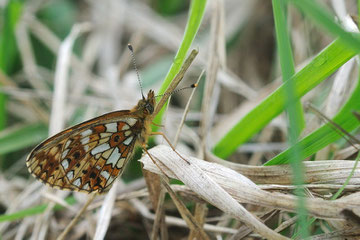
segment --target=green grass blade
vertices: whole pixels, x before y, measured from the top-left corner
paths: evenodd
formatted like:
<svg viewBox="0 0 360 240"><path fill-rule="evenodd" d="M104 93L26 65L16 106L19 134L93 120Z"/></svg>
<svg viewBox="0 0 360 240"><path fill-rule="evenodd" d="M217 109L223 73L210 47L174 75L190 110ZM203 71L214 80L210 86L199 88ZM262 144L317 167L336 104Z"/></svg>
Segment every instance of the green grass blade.
<svg viewBox="0 0 360 240"><path fill-rule="evenodd" d="M19 220L24 218L27 217L32 216L43 213L46 209L48 205L49 204L42 204L40 205L34 206L34 207L18 211L14 213L8 214L0 215L0 222L13 221ZM70 205L74 205L76 202L76 200L72 197L68 197L68 198L64 200ZM56 206L55 204L54 210L56 211L60 210L64 208L63 206L57 204Z"/></svg>
<svg viewBox="0 0 360 240"><path fill-rule="evenodd" d="M19 1L13 0L15 1L9 1L6 6L3 10L1 25L2 25L2 32L0 36L0 67L5 73L9 73L11 71L14 64L17 53L15 34L15 30L16 24L19 19L21 15L22 7L23 4Z"/></svg>
<svg viewBox="0 0 360 240"><path fill-rule="evenodd" d="M312 19L326 30L335 36L343 40L345 44L354 49L354 51L360 52L360 42L359 35L345 31L341 26L334 21L334 17L327 11L326 11L324 7L319 5L317 1L311 0L286 0L292 3L306 15Z"/></svg>
<svg viewBox="0 0 360 240"><path fill-rule="evenodd" d="M358 53L343 43L340 39L336 40L320 53L308 64L288 81L280 86L278 89L265 99L243 118L217 143L213 149L214 154L222 158L226 158L236 150L238 146L246 141L261 129L275 117L283 111L285 107L285 92L286 86L290 81L294 81L295 87L295 97L299 98L308 92L320 83L356 54Z"/></svg>
<svg viewBox="0 0 360 240"><path fill-rule="evenodd" d="M297 143L300 132L302 131L305 125L301 102L294 97L295 89L295 85L293 81L288 81L293 76L295 72L289 36L288 37L287 26L285 18L285 6L286 6L282 0L274 0L272 1L275 24L277 45L279 53L283 81L288 82L286 90L287 110L289 122L289 142L292 147ZM304 168L300 157L301 148L292 148L291 156L292 156L291 166L293 171L293 183L296 187L294 192L297 197L297 211L298 218L297 223L302 240L309 236L309 233L307 223L307 211L304 199L305 195L303 187L304 179Z"/></svg>
<svg viewBox="0 0 360 240"><path fill-rule="evenodd" d="M327 123L300 141L297 145L301 147L302 150L300 158L304 159L310 156L329 144L343 137L343 136L334 130L333 126L329 123ZM358 81L357 85L353 92L351 96L338 113L332 120L339 125L344 129L349 132L350 132L356 128L360 125L359 121L356 119L352 113L355 110L360 111L360 81ZM272 165L285 164L289 163L289 159L291 158L290 151L293 149L289 148L276 156L264 165Z"/></svg>
<svg viewBox="0 0 360 240"><path fill-rule="evenodd" d="M0 22L2 31L0 35L0 68L4 73L9 74L9 72L13 71L14 67L15 60L18 54L17 52L15 34L15 30L16 24L20 18L23 4L19 1L13 0L15 1L9 1L3 10ZM6 97L4 94L0 94L0 129L3 129L5 127L7 119L6 102Z"/></svg>
<svg viewBox="0 0 360 240"><path fill-rule="evenodd" d="M190 7L189 16L183 39L176 55L174 59L171 67L165 78L165 79L160 89L158 94L163 94L173 79L179 71L181 67L185 60L187 54L200 26L203 16L206 5L206 0L193 0ZM154 120L154 123L161 124L161 119L165 108L166 110L166 103L162 109L157 115ZM156 131L157 127L154 127L153 130Z"/></svg>
<svg viewBox="0 0 360 240"><path fill-rule="evenodd" d="M42 213L44 212L47 206L46 204L42 204L28 209L23 210L10 214L0 215L0 222L13 221L14 221L25 218L26 217L31 216Z"/></svg>
<svg viewBox="0 0 360 240"><path fill-rule="evenodd" d="M331 200L333 200L337 199L340 195L345 189L345 188L349 183L355 172L355 171L357 168L360 157L360 152L358 152L358 154L354 162L354 166L351 171L349 175L342 186L331 198Z"/></svg>
<svg viewBox="0 0 360 240"><path fill-rule="evenodd" d="M11 221L13 221L25 218L25 217L30 216L44 212L47 206L48 205L43 204L43 205L36 206L32 208L31 208L16 212L16 213L4 215L0 215L0 222Z"/></svg>
<svg viewBox="0 0 360 240"><path fill-rule="evenodd" d="M47 128L44 124L37 123L33 124L25 125L16 127L0 132L0 155L12 152L37 144L43 140L48 136L48 132Z"/></svg>
<svg viewBox="0 0 360 240"><path fill-rule="evenodd" d="M354 174L355 171L357 167L360 157L360 152L359 152L355 160L354 166L351 172L340 189L331 197L331 200L336 200L339 196L344 190L347 185L348 185L350 180ZM312 226L312 224L318 219L311 217L307 222L308 226ZM292 239L298 239L299 235L300 235L298 231L297 233L292 236Z"/></svg>
<svg viewBox="0 0 360 240"><path fill-rule="evenodd" d="M277 43L277 47L279 54L282 76L283 81L285 82L289 79L295 74L295 70L291 45L287 28L287 23L285 15L285 7L284 3L280 0L273 0L273 11L275 26L275 30ZM301 103L298 99L294 105L296 112L295 110L296 118L300 120L298 121L299 125L296 129L297 135L299 135L305 126L305 121Z"/></svg>

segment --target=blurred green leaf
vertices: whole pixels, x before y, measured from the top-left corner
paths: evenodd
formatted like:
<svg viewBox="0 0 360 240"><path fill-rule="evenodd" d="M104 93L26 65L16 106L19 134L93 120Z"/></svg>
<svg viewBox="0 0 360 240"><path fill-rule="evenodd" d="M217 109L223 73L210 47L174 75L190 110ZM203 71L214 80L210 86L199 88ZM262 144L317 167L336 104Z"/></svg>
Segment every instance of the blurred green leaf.
<svg viewBox="0 0 360 240"><path fill-rule="evenodd" d="M23 5L22 1L14 0L8 2L3 11L1 15L2 20L1 21L2 26L0 38L0 68L7 74L12 70L15 59L17 55L17 51L15 35L15 28L18 21L21 15Z"/></svg>
<svg viewBox="0 0 360 240"><path fill-rule="evenodd" d="M295 70L293 57L291 45L287 28L287 23L285 13L285 8L284 3L280 0L273 0L273 8L277 46L280 62L282 75L282 79L284 82L291 78L295 74ZM302 106L300 101L298 100L293 107L295 107L294 117L298 120L299 126L291 125L292 129L296 127L295 131L298 136L305 127L305 123Z"/></svg>
<svg viewBox="0 0 360 240"><path fill-rule="evenodd" d="M60 40L65 38L70 32L72 27L77 21L77 6L74 1L66 0L61 1L50 1L46 4L37 12L37 16L39 20L47 26ZM48 47L44 45L43 41L35 37L31 37L32 45L36 59L37 64L46 68L50 69L54 69L56 62L56 56ZM79 53L79 44L82 38L81 38L75 42L74 51L75 53Z"/></svg>
<svg viewBox="0 0 360 240"><path fill-rule="evenodd" d="M214 147L213 152L218 156L222 158L226 158L236 150L238 146L246 141L261 129L284 110L286 102L285 90L290 81L293 81L295 86L295 98L299 98L304 95L320 83L329 76L357 53L353 48L348 47L341 39L336 40L320 53L308 64L301 70L297 73L289 80L283 84L276 90L253 109L234 126Z"/></svg>
<svg viewBox="0 0 360 240"><path fill-rule="evenodd" d="M335 36L339 36L344 45L355 50L356 52L360 51L360 46L359 35L358 35L344 31L341 26L336 23L331 15L321 6L315 1L304 0L300 2L292 0L288 0L294 4L307 15ZM303 139L294 147L298 147L302 149L301 154L301 158L304 159L310 156L329 144L342 137L342 135L336 132L329 122ZM360 78L358 84L351 96L340 111L333 119L333 121L349 132L359 126L359 121L353 116L352 111L360 109ZM266 163L265 165L270 165L285 164L289 162L292 155L288 153L294 149L291 146L290 148L281 153Z"/></svg>
<svg viewBox="0 0 360 240"><path fill-rule="evenodd" d="M22 1L14 0L8 2L1 14L1 21L2 27L0 37L0 69L6 74L8 74L15 69L15 64L14 64L18 54L17 51L15 35L15 28L18 21L21 15L23 5ZM7 117L6 106L6 97L4 94L0 94L0 130L4 128L6 124Z"/></svg>
<svg viewBox="0 0 360 240"><path fill-rule="evenodd" d="M36 123L35 124L31 124L13 127L14 128L9 128L0 132L0 155L16 151L39 143L43 140L48 136L48 129L44 124Z"/></svg>
<svg viewBox="0 0 360 240"><path fill-rule="evenodd" d="M188 2L183 0L170 0L172 1L164 0L156 0L155 3L155 7L157 11L161 14L165 16L169 15L173 15L179 13L179 11L185 10L187 8Z"/></svg>
<svg viewBox="0 0 360 240"><path fill-rule="evenodd" d="M64 0L62 1L50 1L42 8L38 11L37 15L41 21L45 23L48 27L62 39L66 37L69 33L72 27L77 20L77 7L75 1Z"/></svg>
<svg viewBox="0 0 360 240"><path fill-rule="evenodd" d="M343 135L337 132L331 124L328 123L313 132L296 144L302 149L300 157L304 159L310 156L326 146L331 143L343 137ZM360 81L358 81L357 85L353 92L351 96L338 113L332 120L339 125L344 129L349 132L350 132L359 126L360 124L359 120L351 113L355 110L360 110ZM264 165L273 165L284 164L289 163L291 156L289 153L293 148L289 148L276 156Z"/></svg>
<svg viewBox="0 0 360 240"><path fill-rule="evenodd" d="M8 214L0 215L0 222L13 221L19 220L29 216L34 216L34 215L43 213L46 209L48 205L49 204L43 204L30 208L18 211L14 213ZM74 205L76 202L75 198L73 197L69 197L64 200L70 205ZM55 204L54 210L57 211L63 209L64 207L57 204L56 206Z"/></svg>
<svg viewBox="0 0 360 240"><path fill-rule="evenodd" d="M285 14L287 5L281 0L272 0L276 34L277 46L279 54L283 82L288 82L288 80L292 78L295 73L292 50L287 29L287 24ZM290 162L293 173L293 183L296 187L294 192L297 197L297 208L296 212L298 217L297 222L300 234L303 239L307 238L309 235L307 224L306 225L308 216L304 198L305 196L304 190L302 186L304 183L304 172L300 156L301 148L293 148L290 153L292 157ZM294 81L290 81L285 90L286 94L286 108L289 122L289 135L288 140L291 146L296 144L299 136L305 125L301 102L294 97L295 89Z"/></svg>
<svg viewBox="0 0 360 240"><path fill-rule="evenodd" d="M292 3L306 15L308 16L325 29L329 32L343 40L346 45L351 48L356 52L360 52L360 41L359 34L357 34L345 31L339 24L335 22L334 17L326 10L326 6L323 6L317 3L317 1L311 0L286 0Z"/></svg>
<svg viewBox="0 0 360 240"><path fill-rule="evenodd" d="M166 76L166 71L170 68L172 59L173 59L173 56L168 55L163 57L146 68L144 68L141 72L143 86L144 88L148 88L157 84L163 80Z"/></svg>

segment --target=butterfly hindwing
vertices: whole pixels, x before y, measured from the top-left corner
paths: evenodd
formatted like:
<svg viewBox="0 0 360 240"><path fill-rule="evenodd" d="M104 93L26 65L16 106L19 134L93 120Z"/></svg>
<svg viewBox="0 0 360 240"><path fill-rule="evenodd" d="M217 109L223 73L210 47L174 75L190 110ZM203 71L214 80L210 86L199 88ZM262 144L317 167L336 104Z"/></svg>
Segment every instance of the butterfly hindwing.
<svg viewBox="0 0 360 240"><path fill-rule="evenodd" d="M45 141L35 148L28 158L27 163L29 170L34 176L50 186L56 188L71 190L90 192L103 192L109 189L114 180L122 173L123 169L130 157L138 137L139 131L139 119L133 116L126 115L126 111L120 111L107 114L65 130Z"/></svg>

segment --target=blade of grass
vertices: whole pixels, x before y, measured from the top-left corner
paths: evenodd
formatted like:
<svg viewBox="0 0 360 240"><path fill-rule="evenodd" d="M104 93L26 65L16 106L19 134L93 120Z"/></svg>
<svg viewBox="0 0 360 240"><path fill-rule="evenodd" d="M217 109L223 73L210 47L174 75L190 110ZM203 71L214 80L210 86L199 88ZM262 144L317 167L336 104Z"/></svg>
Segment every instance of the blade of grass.
<svg viewBox="0 0 360 240"><path fill-rule="evenodd" d="M44 124L38 123L32 124L24 125L12 128L5 131L0 132L0 155L12 152L37 144L48 136L47 128Z"/></svg>
<svg viewBox="0 0 360 240"><path fill-rule="evenodd" d="M353 176L358 164L360 157L360 152L359 152L355 160L354 166L351 172L340 189L333 195L331 199L333 200L337 199L344 190L345 188L349 183L352 176Z"/></svg>
<svg viewBox="0 0 360 240"><path fill-rule="evenodd" d="M285 5L283 0L273 0L272 2L276 33L277 45L280 58L280 62L283 80L284 82L288 82L286 90L287 109L289 124L289 135L288 139L290 146L294 146L298 141L299 134L305 126L301 103L294 97L295 89L295 85L293 81L288 81L293 76L295 72L292 53L287 28L285 17ZM307 220L308 215L305 203L305 195L303 187L304 179L304 168L300 156L301 148L293 148L291 161L291 166L293 173L293 183L296 187L294 192L297 197L297 216L298 214L297 224L299 228L299 232L302 239L308 238L309 234Z"/></svg>
<svg viewBox="0 0 360 240"><path fill-rule="evenodd" d="M309 1L305 0L300 3L290 0L301 9L331 32L336 35L338 35L343 38L346 42L354 48L359 48L359 44L351 38L354 37L349 33L343 33L342 28L335 23L330 15L323 11L321 7L319 7L315 1ZM314 148L309 152L313 152L306 154L309 156L317 151L323 147L315 148L313 144L318 142L314 139L310 139L312 134L315 138L317 136L318 141L322 141L324 139L329 140L329 130L326 135L322 137L321 132L325 132L325 125L306 138L302 141L303 143L302 149L309 150L305 143L307 139L310 144L309 148ZM286 158L286 154L282 153L275 158L269 161L266 165L274 165L279 163L277 162L286 162ZM359 99L360 95L360 81L357 87L351 97L347 103L348 106L350 101L351 103L353 99ZM345 187L348 183L353 174L351 173L344 184L339 190L332 198L333 200L337 198L341 193ZM353 170L356 168L360 154L358 154ZM311 224L315 222L316 218L311 218L308 223ZM346 114L341 120L345 120L350 115ZM360 11L360 1L358 1L358 7ZM299 236L296 234L292 238L296 238ZM325 146L329 143L324 143L321 145ZM341 110L337 116L341 115ZM355 128L356 126L356 122L353 126ZM356 98L352 96L357 95ZM328 123L327 126L331 126ZM335 121L336 116L333 120Z"/></svg>
<svg viewBox="0 0 360 240"><path fill-rule="evenodd" d="M337 39L319 54L307 65L265 99L244 117L214 146L213 151L215 155L222 158L226 158L236 150L238 146L246 141L261 129L275 117L283 111L285 107L285 90L289 82L294 82L295 98L299 98L304 95L320 83L334 72L357 53L356 51L346 45L341 40Z"/></svg>
<svg viewBox="0 0 360 240"><path fill-rule="evenodd" d="M340 189L331 197L331 200L336 200L339 196L344 190L347 185L348 185L351 178L353 176L358 164L360 157L360 152L359 152L355 160L354 167L353 167L351 172ZM313 217L308 220L308 225L310 226L318 219ZM298 232L292 236L292 239L297 239L299 235L299 232Z"/></svg>
<svg viewBox="0 0 360 240"><path fill-rule="evenodd" d="M21 1L13 0L15 1L9 1L3 10L2 19L2 33L0 36L0 67L5 73L9 73L12 69L14 65L17 53L15 35L14 35L16 24L19 19L21 15L23 5Z"/></svg>
<svg viewBox="0 0 360 240"><path fill-rule="evenodd" d="M291 1L300 9L332 33L339 36L348 46L358 49L360 45L358 39L355 38L354 34L349 33L344 31L339 25L335 23L331 16L325 11L315 2L304 0L301 5L294 1ZM298 143L304 151L301 154L301 158L305 158L310 156L329 144L342 137L331 128L330 124L325 125L306 137ZM333 119L333 121L342 126L347 131L351 131L360 125L359 124L351 113L354 110L359 110L360 106L358 99L360 98L360 82L358 84L348 101ZM288 149L266 163L265 165L285 164L289 162L289 152L292 149Z"/></svg>
<svg viewBox="0 0 360 240"><path fill-rule="evenodd" d="M174 59L171 67L165 78L165 79L160 89L158 94L163 94L169 85L172 80L179 71L185 59L189 49L196 35L202 20L204 12L206 5L206 0L192 0L189 12L189 17L185 31L183 39L176 55ZM161 110L154 119L154 123L161 124L162 116L166 107L166 103ZM152 131L156 131L158 127L154 126Z"/></svg>
<svg viewBox="0 0 360 240"><path fill-rule="evenodd" d="M343 137L343 135L334 130L330 123L327 123L310 134L297 143L296 145L300 147L302 151L300 155L301 159L304 159L310 156L329 144ZM355 110L360 110L360 78L357 85L349 99L344 105L338 113L332 120L337 124L341 126L346 131L350 132L359 126L359 122L353 114L352 112ZM276 156L264 165L272 165L285 164L289 163L289 159L291 158L290 152L293 149L289 148Z"/></svg>
<svg viewBox="0 0 360 240"><path fill-rule="evenodd" d="M0 215L0 222L13 221L14 221L25 218L26 217L35 215L44 212L47 206L46 204L42 204L34 207L18 211L14 213L10 214Z"/></svg>
<svg viewBox="0 0 360 240"><path fill-rule="evenodd" d="M287 23L285 13L285 6L283 2L279 0L273 0L273 13L274 17L277 47L279 55L283 82L285 82L291 78L295 74L295 70L291 45L287 28ZM299 129L295 129L298 134L299 135L305 126L305 121L301 103L298 99L294 105L295 109L296 118L299 119Z"/></svg>
<svg viewBox="0 0 360 240"><path fill-rule="evenodd" d="M360 41L359 34L356 34L345 31L341 26L334 21L334 17L327 11L325 10L324 6L318 5L317 1L309 0L300 0L302 1L294 0L285 0L292 3L306 15L308 16L325 29L335 36L340 38L349 47L353 48L354 51L359 52L360 50Z"/></svg>
<svg viewBox="0 0 360 240"><path fill-rule="evenodd" d="M17 52L15 36L15 30L16 24L19 19L21 15L22 7L23 5L21 1L15 1L9 1L5 7L3 11L2 19L1 23L2 27L2 32L0 35L0 68L5 74L9 74L14 68L16 56L17 56ZM4 94L0 94L0 130L5 128L6 121L6 97Z"/></svg>
<svg viewBox="0 0 360 240"><path fill-rule="evenodd" d="M15 213L0 215L0 222L10 221L14 221L25 218L25 217L32 216L43 213L46 209L48 205L49 204L42 204L31 208L29 208L15 212ZM74 205L76 202L76 201L74 197L70 197L64 200L70 205ZM63 209L64 207L60 205L56 205L54 208L55 212L56 211Z"/></svg>

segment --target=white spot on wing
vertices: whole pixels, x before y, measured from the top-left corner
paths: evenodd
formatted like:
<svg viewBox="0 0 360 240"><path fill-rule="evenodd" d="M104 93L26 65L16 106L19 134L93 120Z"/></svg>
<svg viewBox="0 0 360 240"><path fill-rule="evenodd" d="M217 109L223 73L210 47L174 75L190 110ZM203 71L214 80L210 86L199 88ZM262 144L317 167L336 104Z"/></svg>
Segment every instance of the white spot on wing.
<svg viewBox="0 0 360 240"><path fill-rule="evenodd" d="M62 161L61 164L65 170L67 170L69 166L69 164L68 159L66 159Z"/></svg>
<svg viewBox="0 0 360 240"><path fill-rule="evenodd" d="M112 164L112 167L115 167L116 164L121 155L119 152L119 148L116 147L112 153L109 158L106 162L106 164Z"/></svg>
<svg viewBox="0 0 360 240"><path fill-rule="evenodd" d="M96 165L96 169L100 170L102 168L98 165Z"/></svg>
<svg viewBox="0 0 360 240"><path fill-rule="evenodd" d="M130 128L128 124L125 124L122 128L121 130L126 130L130 129Z"/></svg>
<svg viewBox="0 0 360 240"><path fill-rule="evenodd" d="M72 180L74 176L74 171L69 171L66 176L68 176L66 177L70 180Z"/></svg>
<svg viewBox="0 0 360 240"><path fill-rule="evenodd" d="M109 149L110 149L110 145L108 143L104 143L104 144L99 145L92 150L91 153L92 155L96 155L97 154L105 151Z"/></svg>
<svg viewBox="0 0 360 240"><path fill-rule="evenodd" d="M68 140L66 143L64 148L67 149L69 146L71 142L71 140Z"/></svg>
<svg viewBox="0 0 360 240"><path fill-rule="evenodd" d="M106 128L107 133L108 132L112 132L113 133L117 132L117 123L113 122L115 123L111 123L105 124Z"/></svg>
<svg viewBox="0 0 360 240"><path fill-rule="evenodd" d="M137 120L133 118L129 118L124 121L129 124L131 126L133 126L137 121Z"/></svg>
<svg viewBox="0 0 360 240"><path fill-rule="evenodd" d="M87 151L88 153L89 147L89 145L85 145L83 146L86 153Z"/></svg>
<svg viewBox="0 0 360 240"><path fill-rule="evenodd" d="M75 186L80 187L81 183L81 178L77 178L73 183Z"/></svg>
<svg viewBox="0 0 360 240"><path fill-rule="evenodd" d="M128 145L130 144L133 139L133 136L128 137L124 142L123 140L123 144Z"/></svg>
<svg viewBox="0 0 360 240"><path fill-rule="evenodd" d="M88 129L86 130L80 133L82 134L79 134L83 137L90 136L88 135L92 134L92 130L90 129Z"/></svg>
<svg viewBox="0 0 360 240"><path fill-rule="evenodd" d="M86 137L81 139L80 142L84 145L86 145L88 142L89 144L90 138L89 136Z"/></svg>
<svg viewBox="0 0 360 240"><path fill-rule="evenodd" d="M85 190L90 190L90 188L89 183L87 183L81 188Z"/></svg>
<svg viewBox="0 0 360 240"><path fill-rule="evenodd" d="M113 183L111 182L113 182L115 178L114 178L110 176L107 182L105 187L109 186L109 185Z"/></svg>
<svg viewBox="0 0 360 240"><path fill-rule="evenodd" d="M130 134L131 135L132 132L129 130L127 132L126 130L124 134L127 138Z"/></svg>
<svg viewBox="0 0 360 240"><path fill-rule="evenodd" d="M61 158L63 158L61 159L65 158L68 153L70 149L66 149L62 154Z"/></svg>
<svg viewBox="0 0 360 240"><path fill-rule="evenodd" d="M106 179L108 179L110 175L108 171L104 170L102 171L101 171L100 175L104 177Z"/></svg>

